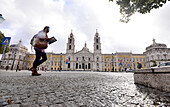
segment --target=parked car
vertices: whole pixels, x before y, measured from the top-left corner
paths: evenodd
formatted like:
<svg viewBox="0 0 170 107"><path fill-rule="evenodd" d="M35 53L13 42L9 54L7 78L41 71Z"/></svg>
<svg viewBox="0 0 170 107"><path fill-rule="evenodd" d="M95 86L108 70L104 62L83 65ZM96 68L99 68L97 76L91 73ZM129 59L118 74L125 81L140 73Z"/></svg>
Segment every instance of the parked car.
<svg viewBox="0 0 170 107"><path fill-rule="evenodd" d="M170 62L165 62L167 63L163 63L159 65L157 66L159 67L170 67Z"/></svg>
<svg viewBox="0 0 170 107"><path fill-rule="evenodd" d="M134 70L130 69L127 69L126 72L132 72Z"/></svg>
<svg viewBox="0 0 170 107"><path fill-rule="evenodd" d="M164 63L163 63L155 67L150 67L153 68L157 68L166 67L170 67L170 62L166 62Z"/></svg>

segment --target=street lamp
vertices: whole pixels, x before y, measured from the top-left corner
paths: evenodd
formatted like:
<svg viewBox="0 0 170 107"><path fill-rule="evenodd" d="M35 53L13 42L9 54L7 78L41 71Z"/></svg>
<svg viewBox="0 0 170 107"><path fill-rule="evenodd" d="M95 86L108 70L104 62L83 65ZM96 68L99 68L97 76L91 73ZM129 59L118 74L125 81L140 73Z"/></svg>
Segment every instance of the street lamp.
<svg viewBox="0 0 170 107"><path fill-rule="evenodd" d="M13 70L13 68L15 60L16 54L16 50L15 50L13 63L11 67L11 70Z"/></svg>
<svg viewBox="0 0 170 107"><path fill-rule="evenodd" d="M114 54L112 52L112 72L114 72L114 65L113 56Z"/></svg>
<svg viewBox="0 0 170 107"><path fill-rule="evenodd" d="M0 23L1 23L5 20L2 16L2 14L0 14Z"/></svg>
<svg viewBox="0 0 170 107"><path fill-rule="evenodd" d="M61 71L61 67L62 61L62 52L60 55L60 64L59 71Z"/></svg>

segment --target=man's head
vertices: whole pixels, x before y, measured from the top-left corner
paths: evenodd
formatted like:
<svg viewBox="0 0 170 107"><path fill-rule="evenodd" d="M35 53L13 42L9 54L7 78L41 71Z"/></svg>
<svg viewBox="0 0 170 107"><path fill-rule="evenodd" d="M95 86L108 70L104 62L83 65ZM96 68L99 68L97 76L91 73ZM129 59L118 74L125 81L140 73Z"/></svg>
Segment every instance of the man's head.
<svg viewBox="0 0 170 107"><path fill-rule="evenodd" d="M43 30L44 31L47 33L49 32L49 28L51 28L49 26L45 26Z"/></svg>

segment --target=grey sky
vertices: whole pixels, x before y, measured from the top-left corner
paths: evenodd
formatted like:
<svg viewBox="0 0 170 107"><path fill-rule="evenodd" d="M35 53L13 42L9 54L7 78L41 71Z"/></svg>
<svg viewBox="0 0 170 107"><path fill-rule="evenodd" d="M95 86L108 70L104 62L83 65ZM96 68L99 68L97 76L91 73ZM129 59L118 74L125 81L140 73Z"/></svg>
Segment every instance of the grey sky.
<svg viewBox="0 0 170 107"><path fill-rule="evenodd" d="M102 48L102 53L107 53L124 52L143 53L146 47L152 44L152 39L155 38L156 42L168 44L166 45L170 48L170 35L169 37L170 16L169 12L170 8L170 4L169 2L162 7L156 10L152 10L151 13L142 15L138 13L132 16L130 22L126 24L119 22L120 17L119 8L116 4L108 1L110 0L67 0L1 0L0 7L0 12L6 20L0 24L0 30L7 36L12 37L11 44L17 43L21 39L24 45L28 47L30 53L30 40L34 34L43 29L44 26L48 25L50 28L49 37L55 36L58 41L50 46L46 51L59 53L61 52L66 53L66 46L67 40L72 28L75 39L75 47L77 51L81 50L83 47L85 42L87 43L87 47L93 52L93 40L97 28L101 38Z"/></svg>

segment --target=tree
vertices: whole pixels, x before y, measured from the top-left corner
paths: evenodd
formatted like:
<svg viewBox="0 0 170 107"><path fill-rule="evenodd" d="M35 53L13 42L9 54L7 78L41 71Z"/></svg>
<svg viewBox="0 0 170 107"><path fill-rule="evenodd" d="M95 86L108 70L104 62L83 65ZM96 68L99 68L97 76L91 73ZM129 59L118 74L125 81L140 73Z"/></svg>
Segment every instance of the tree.
<svg viewBox="0 0 170 107"><path fill-rule="evenodd" d="M122 22L123 22L127 23L130 19L130 18L134 13L138 12L142 14L149 13L151 13L149 12L153 9L158 9L158 8L163 6L167 1L170 1L170 0L116 0L116 4L120 6L120 12L122 16L123 17L119 20ZM113 2L115 0L108 0Z"/></svg>
<svg viewBox="0 0 170 107"><path fill-rule="evenodd" d="M4 46L6 45L2 45L2 41L5 36L4 35L0 30L0 54L3 54ZM5 53L9 51L9 49L8 44L5 51Z"/></svg>
<svg viewBox="0 0 170 107"><path fill-rule="evenodd" d="M154 61L151 62L154 64L150 67L154 67L157 66L155 59Z"/></svg>

